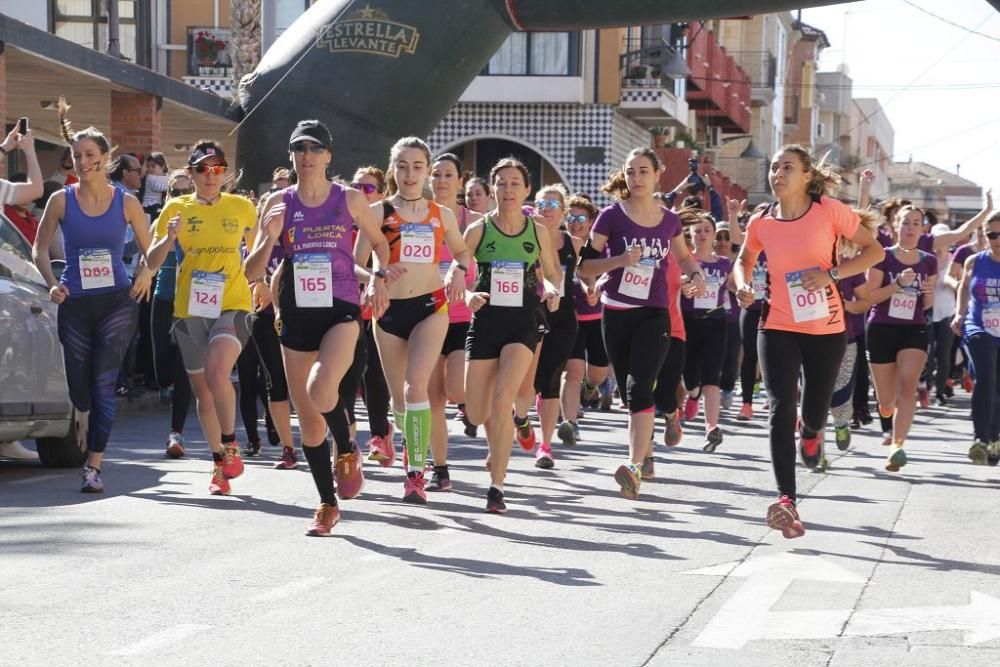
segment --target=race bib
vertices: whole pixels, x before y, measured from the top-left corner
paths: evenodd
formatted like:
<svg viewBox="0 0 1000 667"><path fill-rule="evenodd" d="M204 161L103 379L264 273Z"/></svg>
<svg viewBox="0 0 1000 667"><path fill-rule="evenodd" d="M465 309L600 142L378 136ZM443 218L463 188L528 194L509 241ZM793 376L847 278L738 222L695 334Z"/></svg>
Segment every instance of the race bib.
<svg viewBox="0 0 1000 667"><path fill-rule="evenodd" d="M754 291L754 300L762 300L766 297L767 274L767 270L765 266L759 264L755 264L752 275L752 287Z"/></svg>
<svg viewBox="0 0 1000 667"><path fill-rule="evenodd" d="M400 255L400 261L415 263L432 263L434 258L434 237L433 226L426 224L403 223L400 227L401 242Z"/></svg>
<svg viewBox="0 0 1000 667"><path fill-rule="evenodd" d="M651 258L644 258L635 266L627 266L623 270L619 291L622 295L642 300L648 299L656 265L656 261Z"/></svg>
<svg viewBox="0 0 1000 667"><path fill-rule="evenodd" d="M982 313L982 321L984 330L993 337L1000 338L1000 303L991 303L984 307Z"/></svg>
<svg viewBox="0 0 1000 667"><path fill-rule="evenodd" d="M523 286L524 266L521 262L493 261L491 267L490 304L495 306L518 307L523 306Z"/></svg>
<svg viewBox="0 0 1000 667"><path fill-rule="evenodd" d="M108 249L81 249L79 256L79 264L81 285L84 290L108 287L113 287L115 283L111 254Z"/></svg>
<svg viewBox="0 0 1000 667"><path fill-rule="evenodd" d="M716 308L719 304L718 300L720 285L720 280L718 276L706 276L704 287L704 291L702 295L694 297L694 308L708 310Z"/></svg>
<svg viewBox="0 0 1000 667"><path fill-rule="evenodd" d="M825 290L808 291L802 286L801 279L802 271L786 273L786 280L793 317L795 322L804 322L829 317L829 309Z"/></svg>
<svg viewBox="0 0 1000 667"><path fill-rule="evenodd" d="M296 305L303 308L332 307L333 303L332 276L332 270L330 258L324 254L308 254L296 254L294 260L295 294Z"/></svg>
<svg viewBox="0 0 1000 667"><path fill-rule="evenodd" d="M188 308L188 315L215 319L221 315L225 277L223 273L209 273L201 271L195 271L192 275Z"/></svg>
<svg viewBox="0 0 1000 667"><path fill-rule="evenodd" d="M896 292L890 297L890 301L888 315L892 318L910 321L914 319L917 303L917 291L912 288L905 288Z"/></svg>
<svg viewBox="0 0 1000 667"><path fill-rule="evenodd" d="M569 271L569 265L562 265L563 273L563 278L560 282L559 287L559 297L562 298L566 296L566 292L565 288L566 282L565 276Z"/></svg>

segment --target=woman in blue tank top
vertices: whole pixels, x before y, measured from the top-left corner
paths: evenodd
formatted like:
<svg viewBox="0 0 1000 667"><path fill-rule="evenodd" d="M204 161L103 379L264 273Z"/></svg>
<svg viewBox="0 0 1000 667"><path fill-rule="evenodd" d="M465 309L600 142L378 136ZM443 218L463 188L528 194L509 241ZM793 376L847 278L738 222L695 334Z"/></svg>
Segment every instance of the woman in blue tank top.
<svg viewBox="0 0 1000 667"><path fill-rule="evenodd" d="M988 249L970 256L965 262L963 274L958 293L958 304L952 327L956 334L963 336L963 342L970 355L976 378L972 399L972 411L974 430L974 441L967 454L973 463L995 465L1000 461L1000 213L995 213L989 218L984 230L988 243ZM987 209L992 209L992 196L987 193Z"/></svg>
<svg viewBox="0 0 1000 667"><path fill-rule="evenodd" d="M58 332L62 346L70 398L77 412L78 437L86 441L88 456L83 472L82 492L92 493L104 491L99 469L114 419L116 406L115 385L120 366L134 333L138 315L135 301L149 296L151 274L143 268L138 271L133 285L122 259L127 227L131 225L143 256L151 240L144 212L138 200L110 185L107 179L109 144L106 138L94 127L73 133L66 115L69 108L61 98L59 108L62 136L72 150L73 164L81 181L54 194L48 201L33 249L35 264L49 286L51 300L58 304ZM51 270L48 249L57 227L61 228L65 244L66 268L58 281Z"/></svg>

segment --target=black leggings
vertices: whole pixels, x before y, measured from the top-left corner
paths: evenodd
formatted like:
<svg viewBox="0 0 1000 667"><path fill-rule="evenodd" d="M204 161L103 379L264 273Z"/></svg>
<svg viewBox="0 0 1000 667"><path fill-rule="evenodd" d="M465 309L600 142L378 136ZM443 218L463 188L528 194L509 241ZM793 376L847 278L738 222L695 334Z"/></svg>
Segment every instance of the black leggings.
<svg viewBox="0 0 1000 667"><path fill-rule="evenodd" d="M237 360L237 370L239 381L239 403L241 416L249 441L255 443L260 441L258 430L258 397L264 404L265 414L268 410L267 403L267 383L255 345L246 344Z"/></svg>
<svg viewBox="0 0 1000 667"><path fill-rule="evenodd" d="M952 345L954 334L950 326L950 318L944 318L928 326L930 345L927 366L927 376L925 380L929 387L932 383L938 396L943 395L947 389L946 385L952 371Z"/></svg>
<svg viewBox="0 0 1000 667"><path fill-rule="evenodd" d="M173 338L172 332L173 320L173 300L159 299L153 298L151 306L150 321L150 331L156 380L161 389L172 386L170 431L182 433L188 417L192 399L192 391L189 379L183 364L180 350Z"/></svg>
<svg viewBox="0 0 1000 667"><path fill-rule="evenodd" d="M989 443L1000 439L1000 351L996 340L987 333L975 333L964 340L971 357L971 363L975 371L976 381L972 395L972 410L975 438L984 443Z"/></svg>
<svg viewBox="0 0 1000 667"><path fill-rule="evenodd" d="M681 378L685 364L686 346L685 340L671 337L668 352L658 374L654 391L654 401L656 409L667 414L672 414L678 409L677 396L677 388Z"/></svg>
<svg viewBox="0 0 1000 667"><path fill-rule="evenodd" d="M602 317L603 336L619 389L630 414L651 410L654 404L653 387L668 352L670 324L668 309L644 306L639 308L623 309L605 308Z"/></svg>
<svg viewBox="0 0 1000 667"><path fill-rule="evenodd" d="M289 395L280 342L275 326L275 318L273 313L260 313L255 315L252 330L251 341L259 356L266 383L268 401L275 402L281 402L289 400Z"/></svg>
<svg viewBox="0 0 1000 667"><path fill-rule="evenodd" d="M724 318L699 318L685 315L684 319L687 339L685 362L683 375L686 388L690 391L702 386L720 386L723 365L726 347L727 324Z"/></svg>
<svg viewBox="0 0 1000 667"><path fill-rule="evenodd" d="M855 369L856 373L854 381L853 406L855 414L866 413L869 411L869 399L871 387L870 380L870 373L868 364L863 361L867 359L867 341L866 332L862 332L856 337L857 347L857 358L862 361L856 364Z"/></svg>
<svg viewBox="0 0 1000 667"><path fill-rule="evenodd" d="M87 439L88 452L103 453L107 446L116 412L115 386L121 364L135 332L138 316L138 307L129 294L129 287L117 291L94 295L80 296L65 300L58 308L57 330L62 347L70 400L78 412L90 412Z"/></svg>
<svg viewBox="0 0 1000 667"><path fill-rule="evenodd" d="M762 311L758 310L745 310L741 313L740 322L743 357L740 367L740 376L742 400L743 404L752 404L753 392L757 377L758 351L757 347L758 329Z"/></svg>
<svg viewBox="0 0 1000 667"><path fill-rule="evenodd" d="M367 354L365 338L359 335L355 348L352 364L342 378L338 390L341 405L347 411L348 425L356 424L355 408L358 395L358 389L361 382L361 376L364 371L367 357L372 355Z"/></svg>
<svg viewBox="0 0 1000 667"><path fill-rule="evenodd" d="M759 333L758 342L762 372L769 398L769 437L773 468L780 494L796 499L795 461L796 457L795 436L797 413L797 391L801 368L802 374L802 431L810 436L822 431L825 425L838 372L846 347L846 333L814 335L777 330L764 330Z"/></svg>
<svg viewBox="0 0 1000 667"><path fill-rule="evenodd" d="M560 397L562 375L575 343L578 330L575 310L571 308L549 314L549 331L544 337L534 380L534 389L540 394L542 399L556 399Z"/></svg>
<svg viewBox="0 0 1000 667"><path fill-rule="evenodd" d="M719 387L722 391L731 392L735 389L736 378L738 373L739 361L739 355L741 343L741 330L739 321L727 321L727 327L725 351L725 356L723 361L721 378Z"/></svg>
<svg viewBox="0 0 1000 667"><path fill-rule="evenodd" d="M388 420L390 396L387 384L374 338L374 324L370 321L363 322L365 345L368 354L362 378L363 384L363 395L368 414L370 434L374 436L387 437L389 430L389 424Z"/></svg>

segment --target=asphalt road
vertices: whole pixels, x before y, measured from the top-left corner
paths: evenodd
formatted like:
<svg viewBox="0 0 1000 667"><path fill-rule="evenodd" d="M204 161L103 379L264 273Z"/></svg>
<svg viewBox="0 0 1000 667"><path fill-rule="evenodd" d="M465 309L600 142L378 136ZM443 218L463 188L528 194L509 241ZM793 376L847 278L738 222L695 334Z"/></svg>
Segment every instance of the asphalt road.
<svg viewBox="0 0 1000 667"><path fill-rule="evenodd" d="M162 459L166 412L124 416L116 426L104 469L106 494L79 494L79 472L0 462L0 664L273 665L780 665L1000 665L1000 532L997 528L998 468L972 466L965 457L971 431L965 394L953 408L921 410L908 449L911 463L896 475L882 470L883 449L873 428L855 434L853 449L844 455L829 445L831 468L826 474L800 470L800 509L809 533L789 542L764 525L765 509L775 496L762 417L747 426L725 420L726 440L714 455L700 451L700 420L689 424L683 446L671 451L657 444L657 480L645 483L637 503L619 498L611 473L625 455L624 413L594 413L582 422L583 441L573 450L556 445L557 468L537 471L530 456L516 451L506 486L509 514L498 516L483 513L488 476L481 466L486 443L465 439L452 421L452 493L432 496L427 508L402 504L402 471L366 464L367 484L362 497L343 503L343 520L329 540L302 536L317 501L308 471L274 471L275 447L249 463L229 498L208 496L209 459L192 414L188 459Z"/></svg>

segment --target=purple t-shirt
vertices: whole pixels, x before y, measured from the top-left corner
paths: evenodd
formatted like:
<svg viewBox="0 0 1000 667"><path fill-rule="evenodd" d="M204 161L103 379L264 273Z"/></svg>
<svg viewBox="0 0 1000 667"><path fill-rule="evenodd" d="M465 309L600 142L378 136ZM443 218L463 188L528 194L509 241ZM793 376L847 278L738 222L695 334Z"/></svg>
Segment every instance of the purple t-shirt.
<svg viewBox="0 0 1000 667"><path fill-rule="evenodd" d="M970 243L957 248L951 259L951 263L957 263L960 267L964 267L965 262L968 258L968 257L977 252L975 244Z"/></svg>
<svg viewBox="0 0 1000 667"><path fill-rule="evenodd" d="M916 276L912 284L905 289L900 289L887 299L877 304L870 309L869 323L894 324L926 324L923 296L919 288L933 275L938 274L937 259L933 254L921 251L918 262L912 266L900 262L893 250L887 250L883 261L873 267L883 272L880 287L885 287L897 280L898 276L907 268L913 269Z"/></svg>
<svg viewBox="0 0 1000 667"><path fill-rule="evenodd" d="M295 260L301 260L305 256L319 256L329 262L331 275L333 297L353 304L359 304L359 290L354 271L353 238L353 220L347 205L346 188L334 182L326 201L318 207L306 207L298 197L296 186L290 186L283 191L283 201L286 207L284 228L280 236L281 246L286 257L294 260L285 269L286 273L294 266Z"/></svg>
<svg viewBox="0 0 1000 667"><path fill-rule="evenodd" d="M683 313L697 318L706 317L717 317L721 318L725 316L724 305L727 293L726 282L731 271L732 265L729 259L724 257L718 257L714 262L703 262L699 260L699 264L706 283L706 294L700 297L692 298L681 296L681 309Z"/></svg>
<svg viewBox="0 0 1000 667"><path fill-rule="evenodd" d="M755 300L746 310L760 311L764 302L767 297L767 292L769 288L769 279L767 267L767 259L765 251L761 251L758 256L753 268L750 278L750 283L755 291Z"/></svg>
<svg viewBox="0 0 1000 667"><path fill-rule="evenodd" d="M876 232L876 239L883 248L887 248L893 246L895 242L891 233L882 226L879 226Z"/></svg>
<svg viewBox="0 0 1000 667"><path fill-rule="evenodd" d="M592 229L592 233L606 236L608 240L603 253L604 258L622 255L630 246L639 245L643 250L643 257L635 267L617 268L601 276L597 284L602 290L601 302L610 307L627 308L646 306L661 308L668 308L666 269L672 239L681 233L681 224L677 214L663 208L663 217L660 223L653 227L644 227L634 222L625 212L620 202L601 210Z"/></svg>
<svg viewBox="0 0 1000 667"><path fill-rule="evenodd" d="M866 281L866 277L864 273L860 273L842 279L839 285L842 297L845 303L855 300L855 291L857 287L864 285ZM862 334L864 330L865 313L848 313L845 321L847 338L850 341Z"/></svg>
<svg viewBox="0 0 1000 667"><path fill-rule="evenodd" d="M917 248L923 252L932 253L934 252L934 235L929 233L924 233L918 238Z"/></svg>
<svg viewBox="0 0 1000 667"><path fill-rule="evenodd" d="M576 308L577 318L579 320L596 319L595 316L599 316L603 310L599 300L594 306L588 302L586 296L586 286L576 278L573 282L573 296Z"/></svg>

